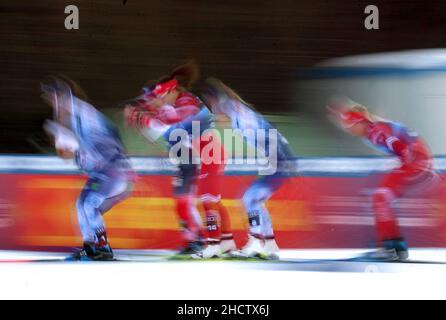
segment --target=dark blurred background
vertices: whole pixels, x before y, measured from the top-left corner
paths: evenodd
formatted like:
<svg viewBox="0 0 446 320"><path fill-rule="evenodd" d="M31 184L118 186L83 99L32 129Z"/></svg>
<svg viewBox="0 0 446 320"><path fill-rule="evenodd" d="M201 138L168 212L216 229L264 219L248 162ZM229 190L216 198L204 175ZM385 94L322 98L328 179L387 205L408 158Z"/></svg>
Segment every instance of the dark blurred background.
<svg viewBox="0 0 446 320"><path fill-rule="evenodd" d="M41 131L42 121L50 115L50 109L39 99L39 81L49 74L63 73L78 81L89 95L94 105L100 108L114 108L118 102L134 95L145 81L168 73L174 66L191 58L200 63L203 76L216 76L224 80L263 112L294 112L299 110L299 103L290 92L297 77L299 68L308 67L327 58L356 54L405 49L446 47L446 1L396 0L374 1L350 0L343 1L323 0L301 1L296 0L266 1L128 0L125 6L122 0L20 0L12 1L0 0L0 105L2 112L0 119L0 153L39 152L31 142ZM380 31L366 31L364 27L364 8L371 3L380 8ZM72 3L80 8L80 30L69 31L64 28L64 7Z"/></svg>

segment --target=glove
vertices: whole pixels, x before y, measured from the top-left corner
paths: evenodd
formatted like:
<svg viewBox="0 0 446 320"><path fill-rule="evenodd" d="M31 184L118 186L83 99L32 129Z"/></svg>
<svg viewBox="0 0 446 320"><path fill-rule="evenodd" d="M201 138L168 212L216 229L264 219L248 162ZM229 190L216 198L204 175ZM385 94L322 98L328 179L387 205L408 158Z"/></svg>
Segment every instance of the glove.
<svg viewBox="0 0 446 320"><path fill-rule="evenodd" d="M48 133L54 136L55 142L55 146L57 150L63 150L71 153L75 153L80 148L79 143L76 137L72 131L55 122L51 120L47 120L45 123L44 128Z"/></svg>
<svg viewBox="0 0 446 320"><path fill-rule="evenodd" d="M143 111L142 112L140 108L132 106L127 106L129 107L126 107L124 112L124 116L128 125L129 125L136 128L144 128L150 125L150 123L153 117L153 114L149 112Z"/></svg>

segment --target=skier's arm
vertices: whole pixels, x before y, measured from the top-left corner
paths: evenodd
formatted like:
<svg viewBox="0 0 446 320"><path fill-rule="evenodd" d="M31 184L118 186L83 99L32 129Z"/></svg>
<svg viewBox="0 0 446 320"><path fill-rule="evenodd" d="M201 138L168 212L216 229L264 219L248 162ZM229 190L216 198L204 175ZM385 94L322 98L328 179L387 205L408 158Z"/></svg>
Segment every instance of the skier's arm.
<svg viewBox="0 0 446 320"><path fill-rule="evenodd" d="M167 105L160 108L159 111L158 120L159 120L166 124L176 124L188 118L197 114L201 110L196 106L191 105L178 107L176 108L172 106Z"/></svg>
<svg viewBox="0 0 446 320"><path fill-rule="evenodd" d="M62 158L67 159L74 158L75 154L79 148L79 143L76 138L72 131L51 120L46 120L44 127L45 131L50 135L54 137L55 145L58 155Z"/></svg>
<svg viewBox="0 0 446 320"><path fill-rule="evenodd" d="M409 146L401 141L401 140L393 136L389 136L386 140L386 143L390 150L391 150L400 158L403 163L411 163L414 159L415 157Z"/></svg>
<svg viewBox="0 0 446 320"><path fill-rule="evenodd" d="M371 135L371 141L376 144L385 147L398 157L399 157L403 164L411 163L415 157L410 146L393 134L393 133L387 126L383 125L377 125Z"/></svg>

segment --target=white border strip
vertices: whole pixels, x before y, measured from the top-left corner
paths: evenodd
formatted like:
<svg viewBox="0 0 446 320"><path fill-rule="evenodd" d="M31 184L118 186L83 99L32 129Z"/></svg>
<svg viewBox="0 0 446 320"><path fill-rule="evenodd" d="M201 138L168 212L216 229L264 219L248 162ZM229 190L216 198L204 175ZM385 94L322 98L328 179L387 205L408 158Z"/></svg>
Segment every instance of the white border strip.
<svg viewBox="0 0 446 320"><path fill-rule="evenodd" d="M393 158L309 158L296 160L297 170L296 165L290 166L292 173L305 173L310 174L314 173L333 174L367 174L375 172L386 172L398 166L398 160ZM0 172L15 172L70 173L80 173L77 167L72 161L68 161L52 156L0 156ZM149 158L133 157L131 161L133 168L138 172L148 173L171 172L176 172L176 167L166 158ZM236 165L232 164L227 167L227 173L255 173L259 168L252 165ZM436 168L442 171L446 171L446 158L442 158L435 159Z"/></svg>

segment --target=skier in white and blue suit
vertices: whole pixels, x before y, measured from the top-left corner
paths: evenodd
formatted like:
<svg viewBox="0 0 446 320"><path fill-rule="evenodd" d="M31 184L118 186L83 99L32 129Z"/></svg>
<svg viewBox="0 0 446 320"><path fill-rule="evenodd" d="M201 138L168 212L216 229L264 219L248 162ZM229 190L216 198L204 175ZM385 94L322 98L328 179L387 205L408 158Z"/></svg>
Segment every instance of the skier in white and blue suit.
<svg viewBox="0 0 446 320"><path fill-rule="evenodd" d="M294 174L295 158L287 140L279 133L275 127L243 100L231 89L217 79L208 79L203 94L203 98L217 117L222 116L229 119L233 129L239 130L247 144L259 150L268 160L270 167L273 162L274 171L266 172L250 186L243 196L243 202L248 215L249 223L249 239L247 245L239 252L239 256L248 257L260 257L268 259L279 259L279 248L275 240L273 225L270 215L266 207L266 203L282 186L290 176ZM264 131L264 142L259 141L258 131ZM246 134L250 132L256 134ZM272 154L273 149L275 154Z"/></svg>
<svg viewBox="0 0 446 320"><path fill-rule="evenodd" d="M73 158L80 169L88 175L88 180L77 202L77 215L84 244L83 249L73 255L73 260L113 260L113 252L108 242L105 225L102 216L112 208L130 195L131 182L133 173L117 128L102 114L86 101L80 88L71 80L63 78L54 78L51 84L42 86L42 98L54 108L54 120L45 122L45 130L54 137L57 151L62 158Z"/></svg>

